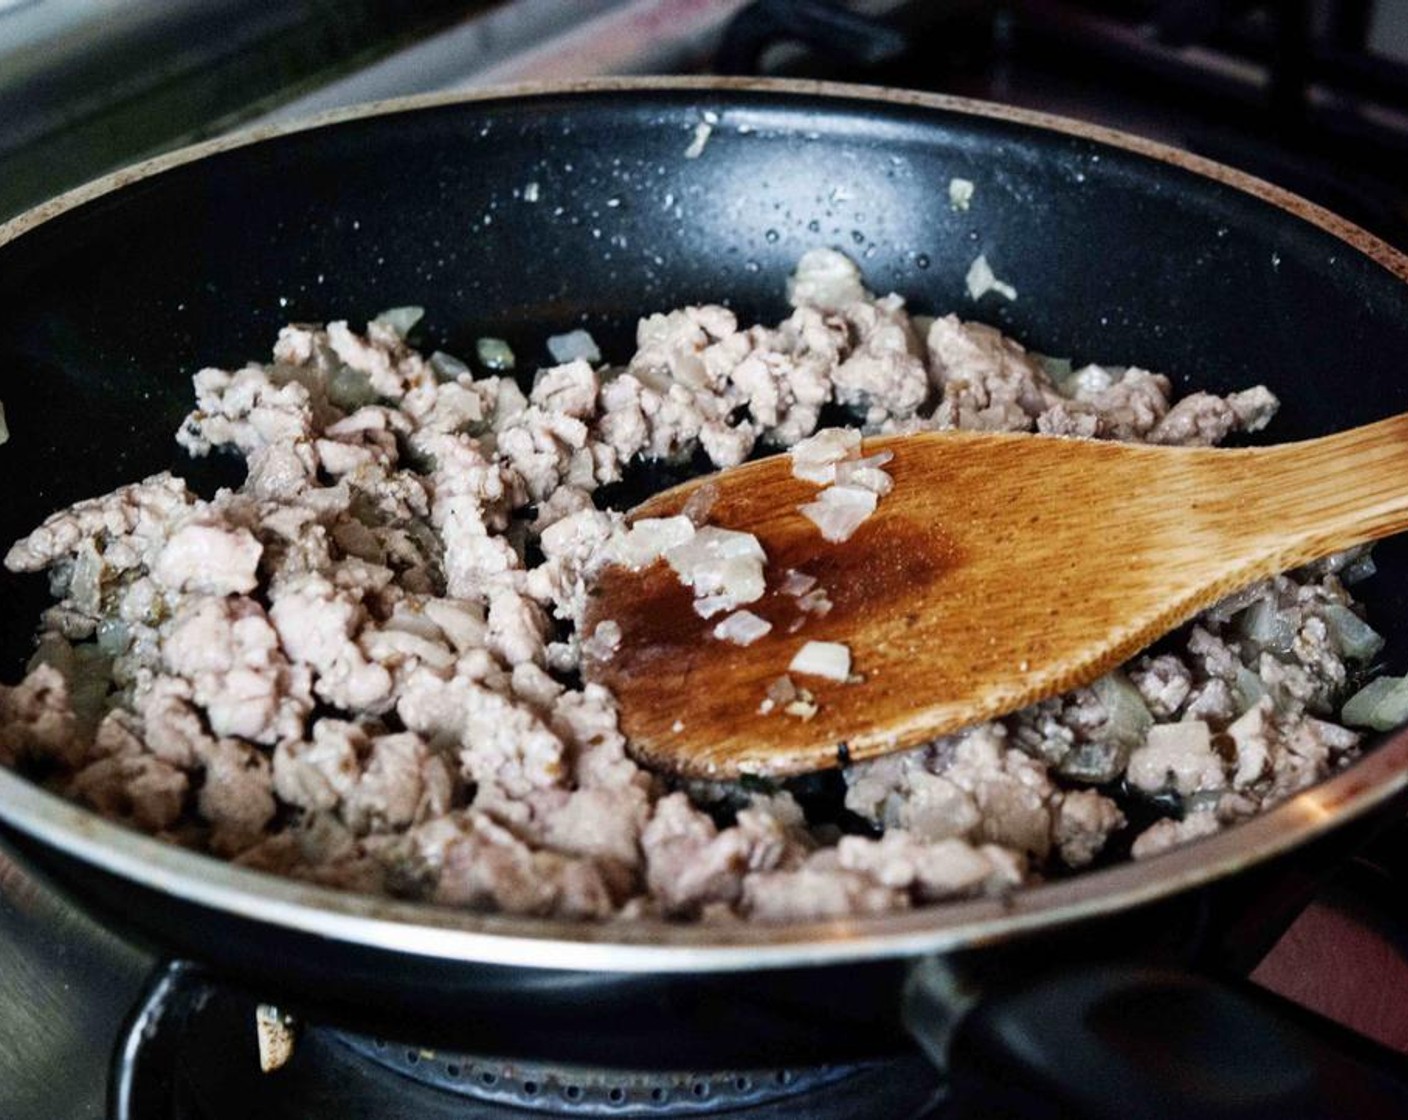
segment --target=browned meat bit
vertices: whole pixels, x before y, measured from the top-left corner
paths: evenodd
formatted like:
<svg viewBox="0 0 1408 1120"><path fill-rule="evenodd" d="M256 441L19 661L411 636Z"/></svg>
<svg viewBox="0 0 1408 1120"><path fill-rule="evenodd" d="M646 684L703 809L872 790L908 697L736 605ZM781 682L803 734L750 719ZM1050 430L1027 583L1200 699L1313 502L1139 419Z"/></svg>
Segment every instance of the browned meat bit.
<svg viewBox="0 0 1408 1120"><path fill-rule="evenodd" d="M763 922L807 921L885 913L909 907L909 895L901 889L879 885L867 875L839 867L835 850L828 850L800 869L765 872L749 876L745 883L740 909L750 919Z"/></svg>
<svg viewBox="0 0 1408 1120"><path fill-rule="evenodd" d="M58 671L47 665L38 665L14 688L0 687L0 746L0 763L11 766L26 759L51 759L67 766L75 766L86 755L86 745L77 735L77 722L69 703L68 683Z"/></svg>
<svg viewBox="0 0 1408 1120"><path fill-rule="evenodd" d="M74 775L67 792L112 819L128 821L147 832L161 832L174 827L185 811L191 781L186 773L146 749L138 735L121 713L111 712L99 727L94 747L87 764Z"/></svg>
<svg viewBox="0 0 1408 1120"><path fill-rule="evenodd" d="M235 739L226 738L202 744L197 750L203 769L203 779L197 798L197 807L200 817L211 826L210 847L217 855L232 856L251 847L258 842L276 812L269 762L266 755Z"/></svg>
<svg viewBox="0 0 1408 1120"><path fill-rule="evenodd" d="M434 870L436 881L433 898L443 903L481 909L496 909L511 913L602 919L615 910L610 890L597 867L587 860L569 858L547 851L535 852L481 813L469 812L448 815L421 827L412 835L420 857Z"/></svg>
<svg viewBox="0 0 1408 1120"><path fill-rule="evenodd" d="M999 893L1020 886L1026 875L1026 861L1011 850L994 844L973 845L956 837L930 842L923 841L903 830L893 830L875 840L854 836L843 837L836 850L839 865L845 870L859 872L883 886L908 891L916 902L922 903L981 893Z"/></svg>
<svg viewBox="0 0 1408 1120"><path fill-rule="evenodd" d="M642 833L641 842L646 861L646 882L652 894L659 900L667 914L687 915L708 902L734 902L739 898L749 863L749 841L738 828L720 831L709 816L694 808L685 794L673 793L657 803L652 819Z"/></svg>
<svg viewBox="0 0 1408 1120"><path fill-rule="evenodd" d="M1060 397L1040 364L1019 345L985 324L961 322L956 316L950 315L934 320L927 337L931 377L944 396L933 418L936 427L1008 431L1032 430L1038 415L1060 402Z"/></svg>
<svg viewBox="0 0 1408 1120"><path fill-rule="evenodd" d="M303 721L311 706L308 670L291 664L279 644L279 637L262 608L250 598L232 597L192 599L179 610L162 644L162 656L167 671L191 681L193 702L203 709L212 731L218 736L236 736L267 745L301 733Z"/></svg>
<svg viewBox="0 0 1408 1120"><path fill-rule="evenodd" d="M1216 814L1208 810L1189 814L1181 820L1168 819L1160 820L1143 832L1133 843L1131 854L1136 859L1146 858L1201 837L1216 833L1221 827Z"/></svg>

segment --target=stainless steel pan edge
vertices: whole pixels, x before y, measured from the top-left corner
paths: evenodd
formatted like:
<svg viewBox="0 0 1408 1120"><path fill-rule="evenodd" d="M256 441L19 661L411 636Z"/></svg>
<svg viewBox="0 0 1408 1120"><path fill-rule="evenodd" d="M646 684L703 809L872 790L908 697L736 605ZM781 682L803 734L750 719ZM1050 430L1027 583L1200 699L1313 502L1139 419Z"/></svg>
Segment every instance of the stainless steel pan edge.
<svg viewBox="0 0 1408 1120"><path fill-rule="evenodd" d="M691 973L797 967L939 952L1000 941L1033 931L1127 909L1211 882L1287 852L1383 805L1408 788L1408 734L1399 733L1340 774L1243 825L1141 863L1129 863L999 898L976 900L886 917L772 926L740 924L693 926L654 921L591 924L476 914L339 892L249 871L136 834L0 769L0 814L11 826L56 849L132 881L215 910L346 943L441 960L570 970ZM254 130L174 152L119 172L50 201L0 227L0 246L77 206L152 175L214 153L320 125L425 106L573 93L642 90L755 91L820 95L862 105L867 102L910 105L996 118L1070 134L1166 162L1256 196L1333 234L1398 277L1408 281L1408 258L1348 222L1283 190L1221 165L1136 137L1052 116L934 95L820 83L722 79L630 79L511 87L391 101L332 113L288 127Z"/></svg>

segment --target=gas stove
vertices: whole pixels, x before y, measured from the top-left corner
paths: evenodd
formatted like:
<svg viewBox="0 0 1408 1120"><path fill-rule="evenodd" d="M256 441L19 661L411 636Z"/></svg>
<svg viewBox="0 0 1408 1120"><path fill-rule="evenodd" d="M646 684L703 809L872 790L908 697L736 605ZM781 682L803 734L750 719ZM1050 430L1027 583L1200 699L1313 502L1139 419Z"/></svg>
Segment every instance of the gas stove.
<svg viewBox="0 0 1408 1120"><path fill-rule="evenodd" d="M929 4L889 0L845 4L808 0L595 0L569 5L543 0L409 5L416 18L397 20L394 6L368 2L285 5L283 23L251 14L259 5L134 4L120 27L96 19L101 6L68 0L0 1L0 109L0 215L119 163L237 125L295 118L356 101L497 82L650 72L762 72L915 87L1015 103L1136 131L1242 167L1335 209L1402 247L1408 242L1408 24L1389 3L1026 2ZM218 1120L228 1117L471 1118L622 1116L838 1117L936 1120L962 1111L917 1051L852 1064L716 1071L633 1069L628 1054L610 1069L446 1051L407 1037L355 1032L315 1021L283 1022L278 993L235 990L187 963L165 961L92 922L0 847L0 1116L7 1120ZM1408 1053L1408 1015L1393 995L1408 989L1405 838L1400 828L1329 882L1252 973L1254 979ZM95 85L96 76L143 53L162 62L123 84ZM3 66L23 48L27 66Z"/></svg>

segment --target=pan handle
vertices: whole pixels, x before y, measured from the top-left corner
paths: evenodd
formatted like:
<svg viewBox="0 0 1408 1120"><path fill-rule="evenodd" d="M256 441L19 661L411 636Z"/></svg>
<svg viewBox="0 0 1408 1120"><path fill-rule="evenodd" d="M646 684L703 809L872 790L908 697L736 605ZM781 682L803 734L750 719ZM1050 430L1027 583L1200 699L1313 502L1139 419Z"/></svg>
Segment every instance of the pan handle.
<svg viewBox="0 0 1408 1120"><path fill-rule="evenodd" d="M905 1021L913 1037L949 1078L955 1117L1079 1117L1088 1120L1175 1117L1179 1120L1269 1120L1274 1117L1371 1119L1408 1116L1408 1059L1245 981L1219 982L1205 976L1133 963L1105 962L1065 967L1046 975L975 982L947 960L935 957L920 961L910 973L905 995Z"/></svg>

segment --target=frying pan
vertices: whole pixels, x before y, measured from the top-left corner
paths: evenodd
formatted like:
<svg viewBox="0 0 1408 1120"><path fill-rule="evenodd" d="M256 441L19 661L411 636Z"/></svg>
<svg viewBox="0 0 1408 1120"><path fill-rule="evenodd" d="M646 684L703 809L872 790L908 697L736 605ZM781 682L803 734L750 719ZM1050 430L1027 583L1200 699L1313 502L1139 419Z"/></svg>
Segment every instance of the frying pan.
<svg viewBox="0 0 1408 1120"><path fill-rule="evenodd" d="M694 79L607 82L414 99L334 113L308 126L244 134L163 157L77 190L0 228L0 389L12 435L0 452L0 539L16 539L61 505L172 465L206 487L239 480L227 463L179 461L171 436L190 403L189 375L202 364L233 365L265 354L283 322L369 317L390 305L423 304L425 344L464 354L483 333L506 337L519 355L539 356L545 335L584 325L611 355L628 354L636 317L648 311L722 298L747 319L783 316L783 279L805 249L832 244L855 256L873 289L905 292L919 311L953 310L995 323L1041 352L1169 370L1180 385L1225 391L1263 381L1283 398L1275 439L1310 437L1408 409L1408 259L1333 215L1247 176L1156 144L1070 121L929 95L809 83ZM583 924L466 913L348 894L248 872L132 833L0 770L0 815L9 844L98 914L159 946L298 1005L354 1018L365 1011L502 1050L553 1045L625 1066L661 1060L743 1064L870 1053L898 1045L902 990L908 990L908 1026L940 1060L970 1052L1094 1115L1110 1112L1088 1075L1038 1028L1090 999L1107 1018L1139 997L1197 1009L1189 1036L1229 1037L1270 1012L1266 1003L1166 973L1090 966L1091 947L1157 947L1171 929L1284 921L1286 882L1309 881L1401 798L1408 780L1408 735L1388 735L1352 767L1246 824L1139 864L1125 863L1018 892L891 916L786 925ZM1256 1058L1255 1091L1188 1103L1183 1115L1261 1115L1270 1093L1322 1092L1264 1077L1333 1034L1283 1018L1267 1030L1291 1048ZM1364 592L1392 651L1408 647L1408 551L1389 541ZM15 679L46 596L40 579L4 576L0 591L0 665ZM970 302L963 276L979 251L1020 291L1015 302ZM1383 1055L1356 1054L1353 1083L1385 1092ZM955 176L977 184L969 211L950 208L946 184ZM1118 1104L1123 1115L1166 1099L1129 1084ZM627 1042L584 1027L607 1016L636 1025ZM685 1009L664 1041L652 1026L662 1008ZM1101 1069L1133 1069L1128 1049ZM1190 953L1141 954L1141 967ZM988 997L970 1014L975 983Z"/></svg>

